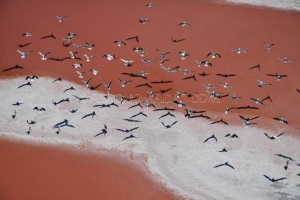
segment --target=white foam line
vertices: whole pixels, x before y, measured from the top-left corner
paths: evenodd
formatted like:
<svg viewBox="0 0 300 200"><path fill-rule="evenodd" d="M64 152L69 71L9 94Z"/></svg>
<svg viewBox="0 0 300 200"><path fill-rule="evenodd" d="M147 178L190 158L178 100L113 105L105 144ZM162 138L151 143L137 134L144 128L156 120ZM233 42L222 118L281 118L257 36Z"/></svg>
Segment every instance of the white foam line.
<svg viewBox="0 0 300 200"><path fill-rule="evenodd" d="M67 144L79 148L112 150L132 154L138 158L146 158L146 166L155 177L163 182L167 187L186 198L197 199L279 199L286 195L291 198L299 198L299 178L296 174L300 172L295 162L291 162L288 171L283 170L286 160L273 155L279 153L293 157L296 161L300 161L300 151L299 138L284 135L281 140L270 141L263 134L266 130L253 127L247 129L239 126L210 125L208 121L197 119L186 119L182 113L174 112L177 118L168 117L158 120L159 116L167 112L154 112L145 108L141 110L149 116L147 117L140 116L136 118L144 122L133 124L122 120L140 112L140 108L127 109L133 103L125 103L117 107L99 109L92 106L98 103L104 103L119 102L112 97L105 99L103 94L88 90L82 86L67 81L52 83L53 79L41 78L33 83L32 87L16 88L25 82L23 77L10 80L0 80L0 137L8 137L40 143L61 144ZM63 127L58 136L52 126L64 119L68 119L76 128ZM141 127L132 133L139 138L122 141L129 134L118 132L116 128L129 129L137 126ZM263 174L277 177L287 177L288 179L276 184L272 184L264 178ZM21 106L17 108L17 115L14 121L11 116L15 108L11 104L17 101L24 102ZM55 106L51 103L53 99L57 100L69 97L70 103L65 103ZM30 135L25 134L29 126L26 122L27 118L38 122L32 126L32 131ZM227 161L234 166L235 170L226 167L212 168L216 165ZM108 127L108 134L104 136L93 137L103 129L105 123ZM169 124L177 119L178 123L168 130L162 126L161 121ZM218 142L210 141L204 144L203 141L213 133L218 138ZM240 138L233 140L223 137L228 133L236 133ZM83 115L96 111L96 116L92 119L81 119ZM90 97L90 99L81 103L71 95ZM46 112L40 112L31 110L36 106L46 108ZM77 90L63 93L64 89L73 85ZM73 114L68 110L80 107L78 112ZM225 147L229 151L225 153L217 152Z"/></svg>
<svg viewBox="0 0 300 200"><path fill-rule="evenodd" d="M244 4L257 6L264 7L274 8L282 10L293 10L300 11L300 1L298 0L226 0L224 1L236 4Z"/></svg>

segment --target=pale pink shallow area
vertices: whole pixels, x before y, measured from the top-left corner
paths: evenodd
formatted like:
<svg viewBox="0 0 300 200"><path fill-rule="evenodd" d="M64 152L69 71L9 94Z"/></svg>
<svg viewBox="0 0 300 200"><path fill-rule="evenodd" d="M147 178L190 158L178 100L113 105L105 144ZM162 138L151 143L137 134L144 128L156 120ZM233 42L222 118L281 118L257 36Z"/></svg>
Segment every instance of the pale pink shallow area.
<svg viewBox="0 0 300 200"><path fill-rule="evenodd" d="M300 16L299 12L266 9L214 4L206 1L189 1L169 0L158 2L156 7L150 9L145 7L147 1L75 1L0 1L0 25L6 29L0 38L0 70L19 64L25 69L1 73L2 78L33 74L62 78L82 84L72 67L73 59L61 62L49 61L42 62L37 52L51 51L51 57L67 57L70 50L77 51L73 46L66 48L62 46L62 40L68 32L75 32L79 35L72 42L78 44L93 42L97 47L91 52L86 49L80 50L79 57L84 58L83 53L92 54L96 56L89 64L83 60L84 70L99 69L99 75L95 78L90 74L85 75L85 79L92 77L91 85L113 81L111 93L128 95L133 94L146 95L145 88L136 88L135 85L152 81L169 80L175 81L167 86L153 85L152 92L164 88L174 88L168 93L173 96L176 91L186 91L191 93L206 94L202 84L210 83L216 84L220 81L227 82L234 87L228 91L244 98L235 102L228 98L222 98L219 103L187 103L189 107L209 111L221 113L216 119L223 118L234 124L239 123L238 114L253 116L259 115L265 118L264 123L260 127L276 130L284 126L287 135L299 134L300 124L300 113L299 109L300 95L295 89L300 88L299 76L300 44L299 40L300 30ZM1 140L1 152L9 152L0 157L6 168L2 172L5 181L1 181L4 199L21 199L20 195L24 194L23 199L37 197L49 197L67 199L80 199L86 194L105 195L109 198L137 199L141 197L152 199L171 199L176 198L159 186L155 186L153 181L146 178L145 174L130 165L124 174L115 180L114 172L104 178L99 169L103 166L103 170L116 168L120 174L127 162L111 161L110 158L71 152L67 149L42 147ZM203 77L196 75L197 83L192 80L183 81L182 73L167 73L160 68L158 62L146 67L140 60L140 56L132 52L133 46L140 46L150 53L145 59L154 60L159 56L155 49L172 52L166 57L171 60L165 63L167 67L179 66L199 73L206 72L211 76ZM65 196L58 197L45 187L39 194L29 188L31 184L20 181L20 177L23 179L35 177L34 185L38 186L44 179L49 180L48 185L58 190L65 185L83 188L82 190L71 188L74 193L62 192ZM230 116L223 114L225 107L250 105L257 106L254 102L250 101L250 97L262 98L271 95L273 103L268 102L258 110L231 111ZM120 87L117 78L128 79L122 72L137 72L142 70L150 72L147 80L136 79L125 88ZM107 61L101 56L106 53L116 54L117 58L133 59L137 62L130 68L124 67L121 61ZM33 42L22 50L34 50L33 54L23 60L17 52L17 43L26 43ZM128 41L126 46L119 48L112 42L136 35L140 37L139 43ZM214 63L212 68L198 68L194 59L201 60L206 59ZM288 74L288 78L284 78L277 82L275 78L266 76L266 73ZM205 57L209 51L216 51L222 55L222 59L212 59ZM184 61L178 57L179 50L187 50L192 55ZM289 121L289 125L279 125L271 117L284 117ZM229 50L238 47L248 50L247 54L238 55ZM218 73L234 73L238 76L226 79L214 75ZM273 85L261 88L257 88L256 79L260 79ZM58 23L53 14L69 16L64 23ZM284 64L277 57L286 57L295 58L295 62ZM148 17L151 21L145 25L139 24L138 16ZM96 176L82 173L82 169L88 168L100 174ZM182 21L189 21L193 27L178 27L177 24ZM264 46L264 42L270 42L275 44L269 53ZM22 38L21 34L26 31L33 32L33 38ZM113 189L122 187L122 195L114 197ZM52 33L58 38L41 40L39 38ZM171 36L177 39L185 38L185 41L173 44L170 39ZM261 71L247 69L257 64L261 64ZM38 166L46 154L49 159L43 160L43 172ZM72 178L78 175L81 181L73 183ZM28 164L20 164L18 158L26 159ZM138 178L129 185L127 177ZM142 186L140 190L125 190L132 187ZM69 165L78 165L73 171L69 171ZM227 93L226 89L219 87L217 91ZM57 168L53 169L52 162L58 162ZM104 191L97 190L97 183L100 188L105 186ZM23 175L20 167L26 171ZM104 86L98 89L104 91ZM16 187L19 192L13 192ZM37 171L41 175L36 177ZM99 179L106 182L98 182ZM92 187L86 187L91 183ZM86 164L83 159L88 160Z"/></svg>

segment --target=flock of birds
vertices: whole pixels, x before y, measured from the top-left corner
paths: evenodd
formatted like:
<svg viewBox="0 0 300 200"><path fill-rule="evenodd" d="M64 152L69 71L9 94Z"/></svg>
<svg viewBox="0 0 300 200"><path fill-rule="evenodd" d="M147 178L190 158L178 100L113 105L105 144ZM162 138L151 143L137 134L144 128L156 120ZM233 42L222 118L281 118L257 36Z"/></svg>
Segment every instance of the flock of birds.
<svg viewBox="0 0 300 200"><path fill-rule="evenodd" d="M95 56L91 54L84 54L81 58L80 50L85 48L91 51L96 47L93 43L87 42L83 45L73 43L74 39L78 36L77 33L70 32L62 40L63 47L68 48L75 47L75 51L70 50L69 55L60 58L50 57L51 52L42 52L38 51L41 60L45 62L49 60L60 62L67 60L75 61L72 66L86 87L92 90L96 90L103 85L106 93L105 98L109 98L113 80L106 84L102 83L95 85L90 84L93 78L85 79L85 75L89 74L96 77L98 74L98 69L91 69L83 71L84 67L83 60L87 63L91 62ZM104 108L117 107L125 101L136 103L131 106L127 109L138 108L143 109L144 107L153 109L154 112L166 112L159 117L159 120L169 117L174 118L173 122L169 124L161 120L162 126L169 130L179 122L173 112L177 109L170 107L159 108L154 104L150 102L139 102L137 97L130 98L123 96L117 98L120 103L98 104L94 105L95 108ZM156 49L159 57L155 60L148 60L144 58L150 53L144 51L142 47L134 47L133 52L139 54L143 63L148 66L158 61L160 68L166 73L176 73L181 72L185 77L181 80L186 80L191 79L196 81L197 72L182 68L178 66L174 67L167 67L167 63L170 59L166 58L171 52ZM149 72L143 71L135 73L124 72L123 75L131 78L130 80L118 79L119 85L123 88L130 84L134 83L134 79L140 79L147 80ZM225 94L213 91L219 85L208 84L204 84L205 91L212 97L219 98L229 97L233 100L243 98L229 93ZM212 118L204 114L206 111L187 109L185 111L184 116L189 119L196 118L204 118L208 120ZM35 52L32 50L22 50L30 47L31 42L17 45L19 49L17 51L20 55L21 59L30 59L30 55ZM192 97L194 94L177 91L173 102L177 107L182 108L188 106L180 99L183 97ZM113 54L106 53L102 56L109 61L118 60L122 61L125 67L132 67L137 61L118 58ZM135 87L143 87L150 89L156 84L159 86L174 82L169 80L164 80L160 81L154 81L136 85ZM120 48L125 45L130 41L134 41L137 45L140 39L138 35L121 40L112 41L116 46ZM67 127L76 128L66 119L62 120L51 127L59 134L62 128ZM141 127L137 126L136 127L120 129L115 130L129 134L121 140L137 138L133 133ZM258 124L254 120L260 116L248 117L239 115L240 119L246 127ZM137 119L138 116L149 117L142 110L136 114L124 120L133 123L139 123L143 121ZM40 78L35 75L26 77L26 82L18 87L20 90L25 87L31 87L34 80ZM208 59L206 60L195 60L197 67L211 68L214 64ZM251 106L232 107L225 107L225 114L234 109L242 110L247 109L258 110L259 106ZM250 98L256 105L265 105L266 101L272 102L271 95L261 99L257 98ZM164 88L157 91L147 91L150 98L154 98L156 94L166 94L173 88ZM274 154L284 159L285 163L284 170L288 170L289 162L297 162L292 158L282 154ZM262 175L268 180L272 182L278 182L288 178L286 177L275 178L268 175ZM209 52L206 58L215 59L222 59L221 55L217 52ZM52 101L53 106L70 102L72 98L65 98L60 100ZM179 59L184 60L190 56L189 52L183 50L178 53ZM267 76L274 77L279 81L284 78L288 77L288 74L267 74ZM110 132L106 123L103 128L95 137L102 135L104 136ZM271 135L264 133L267 139L274 140L281 138L284 133L276 135ZM211 142L216 142L219 140L214 134L204 140L204 143ZM234 170L234 166L227 162L215 166L212 168L228 167ZM265 87L273 84L261 80L257 80L258 87ZM139 17L138 22L145 25L150 22L150 19L143 17ZM53 33L39 38L43 40L57 39ZM89 100L89 97L83 97L71 95L81 103ZM274 117L273 119L283 124L288 124L288 121L282 117ZM19 65L5 69L2 72L24 69ZM278 57L284 63L294 62L296 60L286 57ZM244 54L248 52L241 48L236 48L231 50L238 54ZM96 115L95 111L82 116L82 119L88 118L92 119ZM188 28L192 28L191 23L183 21L177 25ZM54 15L59 23L63 23L68 16L60 16ZM31 126L38 122L37 121L27 120L29 127L27 134L31 134ZM221 119L210 123L213 125L219 123L225 125L229 125L225 120ZM231 88L232 86L226 82L218 82L220 87ZM216 76L228 78L236 76L236 74L218 74ZM274 44L272 43L265 43L266 52L269 52ZM33 107L38 112L47 112L47 108L41 107ZM228 134L224 136L233 139L237 139L241 136L234 134ZM171 42L175 43L183 42L187 39L175 39L171 36ZM21 37L30 38L34 35L29 32L24 32ZM249 70L260 70L260 64L249 68ZM77 89L72 86L62 92L66 93ZM23 102L18 102L11 104L16 107L22 106ZM197 75L204 77L211 75L204 72ZM156 4L150 3L146 5L149 8L155 7ZM15 119L17 114L16 108L11 118ZM61 76L52 82L54 84L58 81L62 81ZM79 108L70 110L70 113L76 113ZM224 148L219 153L224 153L228 150ZM300 90L296 90L300 95ZM300 173L296 175L300 176Z"/></svg>

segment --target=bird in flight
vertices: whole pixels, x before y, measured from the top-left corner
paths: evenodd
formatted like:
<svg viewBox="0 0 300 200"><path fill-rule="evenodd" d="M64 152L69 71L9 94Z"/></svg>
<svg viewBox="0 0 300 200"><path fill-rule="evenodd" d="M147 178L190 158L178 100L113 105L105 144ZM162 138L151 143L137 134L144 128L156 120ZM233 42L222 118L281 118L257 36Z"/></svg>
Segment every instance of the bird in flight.
<svg viewBox="0 0 300 200"><path fill-rule="evenodd" d="M131 129L124 129L126 130L122 129L116 129L116 130L127 133L131 132L139 128L140 127L135 127Z"/></svg>
<svg viewBox="0 0 300 200"><path fill-rule="evenodd" d="M277 118L273 118L273 119L278 121L279 123L283 124L285 124L283 123L288 124L288 121L283 118L281 118L275 117Z"/></svg>
<svg viewBox="0 0 300 200"><path fill-rule="evenodd" d="M192 27L190 23L185 21L184 22L180 22L177 26L188 27Z"/></svg>
<svg viewBox="0 0 300 200"><path fill-rule="evenodd" d="M17 65L16 65L13 67L7 68L1 71L4 72L5 72L17 69L24 69L24 67Z"/></svg>
<svg viewBox="0 0 300 200"><path fill-rule="evenodd" d="M222 123L226 125L227 125L229 124L222 119L219 120L211 123L211 126L213 124Z"/></svg>
<svg viewBox="0 0 300 200"><path fill-rule="evenodd" d="M40 38L40 39L44 39L51 38L56 39L56 37L52 34L48 35L47 35Z"/></svg>
<svg viewBox="0 0 300 200"><path fill-rule="evenodd" d="M226 166L231 168L234 169L234 167L227 162L225 162L225 163L214 166L213 168L218 168L219 167Z"/></svg>
<svg viewBox="0 0 300 200"><path fill-rule="evenodd" d="M214 134L209 137L205 139L203 143L205 143L210 140L213 139L217 142L217 139Z"/></svg>
<svg viewBox="0 0 300 200"><path fill-rule="evenodd" d="M296 161L294 159L285 155L281 154L275 154L276 156L281 157L288 160L292 161Z"/></svg>
<svg viewBox="0 0 300 200"><path fill-rule="evenodd" d="M130 136L125 137L122 141L132 138L139 138L137 137L132 134L130 134Z"/></svg>
<svg viewBox="0 0 300 200"><path fill-rule="evenodd" d="M31 37L32 37L32 33L28 32L24 32L21 36L28 37L26 38Z"/></svg>
<svg viewBox="0 0 300 200"><path fill-rule="evenodd" d="M93 112L85 115L80 119L83 119L87 117L91 116L92 119L96 114L94 110Z"/></svg>
<svg viewBox="0 0 300 200"><path fill-rule="evenodd" d="M171 124L166 125L164 122L161 122L164 127L166 128L170 128L178 122L177 120L175 121Z"/></svg>
<svg viewBox="0 0 300 200"><path fill-rule="evenodd" d="M38 52L41 57L42 62L43 61L47 60L46 56L52 52L47 52L44 54L40 52Z"/></svg>
<svg viewBox="0 0 300 200"><path fill-rule="evenodd" d="M260 72L260 68L261 69L259 64L254 66L249 68L248 70L254 69L258 69Z"/></svg>
<svg viewBox="0 0 300 200"><path fill-rule="evenodd" d="M27 82L27 83L20 85L17 89L21 88L25 86L32 86L31 82Z"/></svg>
<svg viewBox="0 0 300 200"><path fill-rule="evenodd" d="M236 138L240 138L235 134L231 134L229 133L225 135L225 137Z"/></svg>
<svg viewBox="0 0 300 200"><path fill-rule="evenodd" d="M267 51L268 51L268 52L272 49L270 48L276 44L272 43L264 42L264 45Z"/></svg>
<svg viewBox="0 0 300 200"><path fill-rule="evenodd" d="M279 81L280 81L281 78L288 77L288 75L281 74L275 73L277 74L267 74L267 76L276 77L278 82Z"/></svg>
<svg viewBox="0 0 300 200"><path fill-rule="evenodd" d="M22 59L24 59L30 54L34 51L33 50L25 52L18 50L17 51L21 56Z"/></svg>
<svg viewBox="0 0 300 200"><path fill-rule="evenodd" d="M270 178L270 177L266 175L262 175L270 181L274 183L275 182L276 182L283 180L288 178L285 177L276 179L274 178Z"/></svg>
<svg viewBox="0 0 300 200"><path fill-rule="evenodd" d="M230 49L233 51L237 53L238 54L248 53L247 52L247 51L240 48L235 48L237 49Z"/></svg>
<svg viewBox="0 0 300 200"><path fill-rule="evenodd" d="M279 57L279 58L283 63L288 64L286 63L297 61L295 60L290 58L284 57Z"/></svg>
<svg viewBox="0 0 300 200"><path fill-rule="evenodd" d="M151 20L149 19L148 19L142 16L139 17L139 22L142 24L146 24Z"/></svg>
<svg viewBox="0 0 300 200"><path fill-rule="evenodd" d="M55 16L57 19L59 23L63 22L66 17L67 19L67 16L61 16L55 15Z"/></svg>
<svg viewBox="0 0 300 200"><path fill-rule="evenodd" d="M96 137L100 135L104 135L104 137L107 133L107 129L108 129L106 124L104 124L104 128L102 129L100 133L97 134L93 137Z"/></svg>
<svg viewBox="0 0 300 200"><path fill-rule="evenodd" d="M221 58L221 55L219 53L215 52L209 52L207 55L207 57L216 58Z"/></svg>
<svg viewBox="0 0 300 200"><path fill-rule="evenodd" d="M278 135L276 136L270 136L266 133L263 134L266 136L271 140L277 139L285 133L283 132Z"/></svg>
<svg viewBox="0 0 300 200"><path fill-rule="evenodd" d="M175 39L172 37L171 36L171 41L174 43L180 42L185 40L187 39L182 38L184 39Z"/></svg>

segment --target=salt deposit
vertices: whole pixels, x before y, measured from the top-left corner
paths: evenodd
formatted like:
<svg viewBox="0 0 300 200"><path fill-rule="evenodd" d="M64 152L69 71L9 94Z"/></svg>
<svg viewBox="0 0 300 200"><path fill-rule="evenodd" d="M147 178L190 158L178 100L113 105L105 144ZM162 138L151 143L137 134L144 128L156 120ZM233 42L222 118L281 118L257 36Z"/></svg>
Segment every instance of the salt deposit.
<svg viewBox="0 0 300 200"><path fill-rule="evenodd" d="M126 102L122 104L112 96L106 99L103 94L88 90L83 86L67 81L53 83L53 79L41 77L32 82L32 86L16 89L20 85L26 83L24 77L12 79L0 80L0 105L1 109L0 120L0 137L8 137L40 143L69 144L79 149L95 150L100 149L115 150L133 155L137 162L144 162L151 173L173 191L190 199L296 199L300 199L299 186L299 168L296 164L300 159L300 151L299 138L286 135L277 140L269 140L263 133L278 134L255 127L246 128L236 125L210 125L210 121L202 119L186 119L182 113L174 112L176 119L169 116L159 120L160 116L166 113L165 111L155 112L144 107L142 111L149 117L140 116L134 119L142 120L142 123L133 123L122 120L140 112L140 108L127 109L134 104ZM60 133L56 134L53 125L68 118L70 124L76 128L66 127L60 128ZM130 133L123 133L116 130L117 128L130 129L134 127L140 127L131 133L138 137L123 141ZM286 172L283 167L287 160L274 155L279 153L290 156L296 160L291 162ZM111 103L116 102L119 107L103 108L92 107L96 104ZM275 178L287 177L287 179L273 184L265 178L264 174ZM212 168L227 161L233 165L235 170L228 167ZM70 101L54 106L51 102L69 97ZM100 132L105 123L109 129L106 135L94 136ZM30 135L26 133L29 126L27 120L37 121L32 127ZM171 124L175 119L179 122L167 130L161 123ZM81 119L84 115L96 111L96 115L93 119L89 118ZM217 142L213 141L203 142L208 137L213 134L218 138ZM228 133L236 133L240 138L231 139L224 136ZM80 103L73 95L91 98ZM46 108L45 112L32 110L36 106ZM74 86L76 90L63 93L64 89ZM17 101L25 103L18 107L11 105ZM17 110L16 119L11 117L15 109ZM70 113L69 110L79 108L76 113ZM225 147L229 151L225 153L219 153Z"/></svg>

